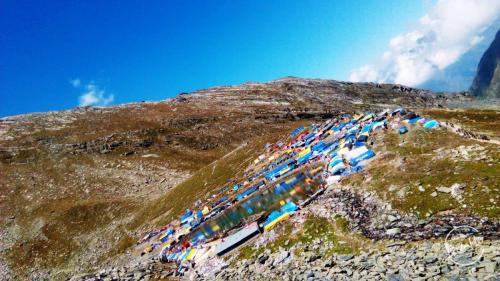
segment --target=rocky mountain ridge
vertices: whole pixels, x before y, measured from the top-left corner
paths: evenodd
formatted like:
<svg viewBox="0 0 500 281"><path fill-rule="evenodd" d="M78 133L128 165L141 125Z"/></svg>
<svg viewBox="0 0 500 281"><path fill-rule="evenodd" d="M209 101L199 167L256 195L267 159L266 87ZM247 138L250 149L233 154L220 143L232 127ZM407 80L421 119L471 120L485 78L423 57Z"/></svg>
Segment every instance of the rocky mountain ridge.
<svg viewBox="0 0 500 281"><path fill-rule="evenodd" d="M482 56L477 68L477 72L472 85L470 89L473 95L480 97L487 98L500 98L500 31L499 29L493 41L489 47Z"/></svg>

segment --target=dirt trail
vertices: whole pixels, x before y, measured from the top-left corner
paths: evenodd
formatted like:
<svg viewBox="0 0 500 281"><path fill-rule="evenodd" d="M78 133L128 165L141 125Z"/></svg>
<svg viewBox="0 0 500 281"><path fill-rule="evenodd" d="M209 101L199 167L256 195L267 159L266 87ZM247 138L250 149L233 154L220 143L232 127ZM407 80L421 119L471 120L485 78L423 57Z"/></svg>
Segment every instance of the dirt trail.
<svg viewBox="0 0 500 281"><path fill-rule="evenodd" d="M461 127L461 126L448 122L441 123L441 127L442 126L456 134L457 134L462 137L476 140L477 141L489 143L497 145L500 145L500 140L492 139L483 139L479 137L484 136L484 135L474 133Z"/></svg>

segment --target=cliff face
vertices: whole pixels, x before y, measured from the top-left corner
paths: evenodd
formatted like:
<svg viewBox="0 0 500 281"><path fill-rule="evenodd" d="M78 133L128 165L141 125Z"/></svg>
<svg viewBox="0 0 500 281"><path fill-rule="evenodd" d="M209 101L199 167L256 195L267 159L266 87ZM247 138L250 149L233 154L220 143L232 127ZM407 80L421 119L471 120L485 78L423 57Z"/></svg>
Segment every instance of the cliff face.
<svg viewBox="0 0 500 281"><path fill-rule="evenodd" d="M482 57L478 65L477 73L470 90L475 96L487 98L500 98L500 29L496 35L494 40L491 44Z"/></svg>

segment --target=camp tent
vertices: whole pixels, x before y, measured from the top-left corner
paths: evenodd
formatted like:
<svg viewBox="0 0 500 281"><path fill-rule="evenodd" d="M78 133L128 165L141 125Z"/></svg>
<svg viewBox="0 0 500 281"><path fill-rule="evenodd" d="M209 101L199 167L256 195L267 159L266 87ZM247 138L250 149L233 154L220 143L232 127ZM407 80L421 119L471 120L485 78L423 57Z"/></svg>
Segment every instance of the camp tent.
<svg viewBox="0 0 500 281"><path fill-rule="evenodd" d="M374 130L378 128L384 127L384 126L386 122L384 121L380 121L378 122L374 122L372 126L372 130Z"/></svg>
<svg viewBox="0 0 500 281"><path fill-rule="evenodd" d="M403 115L407 114L406 113L406 112L403 108L399 108L395 110L391 113L391 116L394 116L398 114Z"/></svg>
<svg viewBox="0 0 500 281"><path fill-rule="evenodd" d="M410 112L406 113L403 117L403 119L412 119L418 117L418 115L417 115L413 112Z"/></svg>
<svg viewBox="0 0 500 281"><path fill-rule="evenodd" d="M281 207L281 211L285 213L289 213L290 214L295 212L298 208L296 204L292 202L288 202Z"/></svg>
<svg viewBox="0 0 500 281"><path fill-rule="evenodd" d="M343 155L346 160L349 161L352 159L361 155L367 151L368 151L368 148L366 146L362 146L346 152Z"/></svg>
<svg viewBox="0 0 500 281"><path fill-rule="evenodd" d="M435 120L430 120L425 123L424 123L423 127L427 129L430 129L435 128L439 126L439 123Z"/></svg>
<svg viewBox="0 0 500 281"><path fill-rule="evenodd" d="M295 136L297 135L304 130L304 126L301 126L297 128L291 133L290 132L290 136L294 137Z"/></svg>
<svg viewBox="0 0 500 281"><path fill-rule="evenodd" d="M417 116L417 117L410 119L408 121L409 124L415 124L421 119L423 118Z"/></svg>
<svg viewBox="0 0 500 281"><path fill-rule="evenodd" d="M350 161L350 164L353 166L355 166L362 161L367 160L375 156L375 155L374 151L370 149L360 155L357 156L352 158ZM360 170L358 170L353 171L356 172Z"/></svg>
<svg viewBox="0 0 500 281"><path fill-rule="evenodd" d="M290 218L290 214L287 212L284 213L280 211L273 211L269 216L265 223L264 224L264 229L265 231L269 231L273 229L277 224Z"/></svg>
<svg viewBox="0 0 500 281"><path fill-rule="evenodd" d="M366 142L368 140L368 136L366 135L361 135L357 138L357 142Z"/></svg>
<svg viewBox="0 0 500 281"><path fill-rule="evenodd" d="M360 120L363 121L367 121L375 117L376 117L374 113L368 113L368 115L367 113L363 119Z"/></svg>
<svg viewBox="0 0 500 281"><path fill-rule="evenodd" d="M399 134L404 134L408 132L408 128L405 126L401 126L399 129Z"/></svg>
<svg viewBox="0 0 500 281"><path fill-rule="evenodd" d="M346 168L346 166L342 163L340 163L330 168L330 171L333 175L338 174L345 170Z"/></svg>

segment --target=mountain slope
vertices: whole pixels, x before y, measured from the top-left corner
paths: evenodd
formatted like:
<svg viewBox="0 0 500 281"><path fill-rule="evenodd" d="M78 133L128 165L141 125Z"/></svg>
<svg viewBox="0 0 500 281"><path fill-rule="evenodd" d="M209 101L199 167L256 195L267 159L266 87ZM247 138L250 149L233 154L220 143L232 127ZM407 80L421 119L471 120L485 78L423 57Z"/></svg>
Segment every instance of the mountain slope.
<svg viewBox="0 0 500 281"><path fill-rule="evenodd" d="M119 262L118 257L128 259L123 254L135 243L144 230L164 224L193 204L201 196L207 196L237 175L265 143L272 142L298 125L313 119L328 118L340 113L400 106L421 108L443 106L450 102L467 100L471 97L460 95L436 95L428 91L397 85L365 83L349 83L327 80L286 78L266 83L250 83L238 86L218 87L180 95L176 98L155 103L139 103L103 108L89 107L57 112L39 113L10 117L0 119L0 277L8 279L61 280L76 273L95 270L105 265Z"/></svg>
<svg viewBox="0 0 500 281"><path fill-rule="evenodd" d="M500 30L499 30L490 46L483 55L479 63L476 76L470 89L472 93L476 96L487 98L500 98Z"/></svg>

